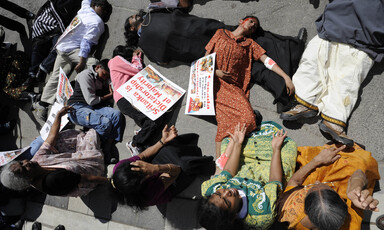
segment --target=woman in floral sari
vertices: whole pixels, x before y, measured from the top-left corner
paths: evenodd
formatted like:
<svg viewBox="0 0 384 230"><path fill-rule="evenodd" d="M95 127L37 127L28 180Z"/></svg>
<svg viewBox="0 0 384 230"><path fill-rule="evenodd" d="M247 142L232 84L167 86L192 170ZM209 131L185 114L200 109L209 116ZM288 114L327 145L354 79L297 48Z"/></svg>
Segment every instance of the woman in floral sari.
<svg viewBox="0 0 384 230"><path fill-rule="evenodd" d="M83 133L77 130L67 130L59 133L61 117L67 113L73 107L67 106L59 111L51 128L49 135L41 147L30 161L25 160L21 162L16 161L9 164L1 171L1 183L7 187L16 190L22 190L31 186L41 191L50 195L67 196L82 196L87 194L95 188L97 184L104 183L108 181L103 175L105 174L104 159L100 147L99 139L95 130L91 129L87 133Z"/></svg>

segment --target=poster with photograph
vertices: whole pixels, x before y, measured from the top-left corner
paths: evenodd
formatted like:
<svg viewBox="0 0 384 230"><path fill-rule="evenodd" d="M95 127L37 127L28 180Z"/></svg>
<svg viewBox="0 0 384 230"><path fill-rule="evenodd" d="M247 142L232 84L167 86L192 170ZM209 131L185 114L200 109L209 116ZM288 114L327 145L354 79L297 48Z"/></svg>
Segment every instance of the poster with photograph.
<svg viewBox="0 0 384 230"><path fill-rule="evenodd" d="M30 146L24 148L15 150L7 151L0 152L0 166L2 166L10 162L16 158L30 148Z"/></svg>
<svg viewBox="0 0 384 230"><path fill-rule="evenodd" d="M47 136L48 138L49 133L57 114L64 106L63 104L58 104L60 103L55 102L51 109L48 117L46 122L40 131L40 134L43 140L46 140ZM60 131L62 130L69 121L68 119L68 115L66 113L61 119Z"/></svg>
<svg viewBox="0 0 384 230"><path fill-rule="evenodd" d="M117 90L121 95L140 111L152 120L155 120L165 113L170 108L185 94L185 90L180 87L166 78L150 65L149 65L144 69L142 70L119 88Z"/></svg>
<svg viewBox="0 0 384 230"><path fill-rule="evenodd" d="M73 89L65 73L60 66L60 73L57 90L56 97L56 101L61 104L65 104L64 105L68 102L67 101L73 93Z"/></svg>
<svg viewBox="0 0 384 230"><path fill-rule="evenodd" d="M214 103L213 90L213 82L215 62L215 58L216 54L214 53L197 60L191 64L190 76L189 83L186 105L185 114L192 115L215 115Z"/></svg>

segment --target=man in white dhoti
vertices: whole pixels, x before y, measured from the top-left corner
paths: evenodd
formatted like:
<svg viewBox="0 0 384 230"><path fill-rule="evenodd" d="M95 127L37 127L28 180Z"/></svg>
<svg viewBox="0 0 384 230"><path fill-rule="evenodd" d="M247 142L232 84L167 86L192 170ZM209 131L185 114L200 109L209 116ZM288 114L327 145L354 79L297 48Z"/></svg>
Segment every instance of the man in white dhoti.
<svg viewBox="0 0 384 230"><path fill-rule="evenodd" d="M345 134L346 124L357 100L360 86L367 75L374 62L381 62L384 56L384 0L373 0L368 3L363 0L334 0L326 6L324 13L316 21L318 34L309 43L303 54L299 67L292 79L296 89L295 97L298 104L290 110L281 114L280 118L284 120L294 120L305 117L309 118L320 114L323 120L319 124L319 129L331 135L334 140L352 147L354 142Z"/></svg>

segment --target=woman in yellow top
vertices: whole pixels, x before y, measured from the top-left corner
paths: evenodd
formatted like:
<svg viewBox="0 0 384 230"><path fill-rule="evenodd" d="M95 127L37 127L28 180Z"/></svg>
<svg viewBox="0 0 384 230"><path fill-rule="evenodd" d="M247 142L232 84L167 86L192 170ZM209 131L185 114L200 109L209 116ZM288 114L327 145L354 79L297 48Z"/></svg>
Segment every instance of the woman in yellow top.
<svg viewBox="0 0 384 230"><path fill-rule="evenodd" d="M284 192L280 197L277 203L278 217L280 222L287 223L290 229L318 229L322 230L345 229L360 229L364 210L378 211L377 205L379 201L373 198L372 194L375 183L380 177L376 160L371 155L371 153L364 150L357 145L347 149L343 146L339 147L326 145L322 147L299 147L297 162L300 168L290 179Z"/></svg>

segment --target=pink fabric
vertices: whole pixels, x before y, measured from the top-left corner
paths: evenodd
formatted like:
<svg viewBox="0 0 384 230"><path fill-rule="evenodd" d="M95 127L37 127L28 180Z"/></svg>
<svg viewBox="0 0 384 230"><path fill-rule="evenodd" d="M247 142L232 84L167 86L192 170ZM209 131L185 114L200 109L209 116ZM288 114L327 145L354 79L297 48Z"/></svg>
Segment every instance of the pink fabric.
<svg viewBox="0 0 384 230"><path fill-rule="evenodd" d="M110 76L114 90L113 95L113 97L115 101L116 102L122 98L122 95L116 91L119 87L125 83L131 78L135 75L142 70L143 66L141 57L136 55L132 57L132 62L130 62L126 60L122 57L121 56L117 56L111 59L108 64L110 71Z"/></svg>
<svg viewBox="0 0 384 230"><path fill-rule="evenodd" d="M76 130L66 130L59 133L56 142L56 146L52 146L45 142L42 145L31 160L39 163L40 166L47 168L62 168L78 174L84 174L96 176L104 176L105 172L104 159L103 154L100 148L100 143L98 135L94 129L91 129L86 133ZM79 184L77 189L66 195L67 196L82 196L87 194L95 188L96 184L83 183Z"/></svg>

